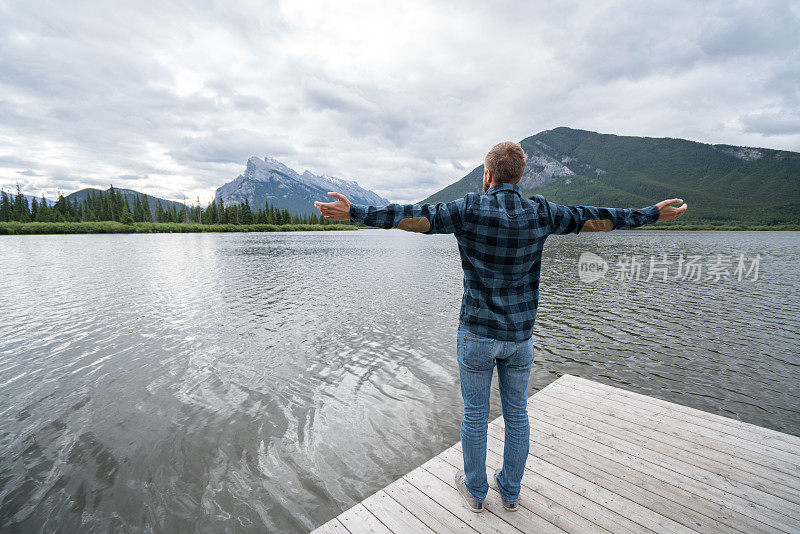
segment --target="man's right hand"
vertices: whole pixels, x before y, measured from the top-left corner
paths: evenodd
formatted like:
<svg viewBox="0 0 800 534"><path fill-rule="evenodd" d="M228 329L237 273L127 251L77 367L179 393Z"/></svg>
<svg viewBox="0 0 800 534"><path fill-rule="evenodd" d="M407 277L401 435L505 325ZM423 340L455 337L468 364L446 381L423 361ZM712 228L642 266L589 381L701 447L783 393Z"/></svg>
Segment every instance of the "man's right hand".
<svg viewBox="0 0 800 534"><path fill-rule="evenodd" d="M315 206L327 220L350 220L350 209L351 203L343 194L336 192L327 192L328 195L337 199L337 201L328 203L324 203L317 201L313 202Z"/></svg>
<svg viewBox="0 0 800 534"><path fill-rule="evenodd" d="M662 201L656 204L659 210L659 216L658 221L671 221L679 218L687 209L687 205L682 199L674 198L672 199ZM673 204L683 204L677 207L673 206Z"/></svg>

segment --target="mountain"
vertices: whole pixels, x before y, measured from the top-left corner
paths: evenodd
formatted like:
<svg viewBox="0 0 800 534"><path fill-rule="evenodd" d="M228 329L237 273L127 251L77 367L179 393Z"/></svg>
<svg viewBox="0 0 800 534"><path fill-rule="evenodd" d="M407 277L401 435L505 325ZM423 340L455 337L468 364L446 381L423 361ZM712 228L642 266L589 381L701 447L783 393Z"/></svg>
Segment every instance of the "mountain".
<svg viewBox="0 0 800 534"><path fill-rule="evenodd" d="M42 196L40 195L36 196L22 193L22 195L27 201L29 208L31 205L33 200L36 199L37 203L42 201ZM18 194L14 191L8 191L2 190L8 197L8 198L13 200ZM48 206L52 206L55 202L55 201L46 198L44 199Z"/></svg>
<svg viewBox="0 0 800 534"><path fill-rule="evenodd" d="M327 191L336 191L345 195L354 203L382 206L391 203L386 199L369 190L364 189L355 182L326 175L316 175L306 170L302 175L273 158L267 157L263 160L257 157L251 157L248 161L245 171L232 181L225 184L216 190L215 200L222 199L225 204L244 202L246 198L254 210L264 207L267 201L271 205L280 209L286 208L290 213L303 214L317 214L318 210L314 206L314 201L331 202L333 198L327 195Z"/></svg>
<svg viewBox="0 0 800 534"><path fill-rule="evenodd" d="M160 202L164 211L174 205L175 209L179 212L184 205L180 202L172 201L149 195L128 189L120 188L115 188L115 191L120 192L127 203L130 209L133 209L135 196L138 195L143 200L146 196L152 216L155 217L157 202ZM71 202L75 199L81 204L91 193L98 194L102 191L95 188L85 188L69 194L65 198Z"/></svg>
<svg viewBox="0 0 800 534"><path fill-rule="evenodd" d="M682 222L777 224L800 222L800 153L770 149L707 144L680 139L620 136L560 127L538 133L519 142L529 158L520 186L526 196L540 194L551 201L564 204L615 207L643 207L664 199L682 197L690 206ZM420 202L437 203L459 198L471 191L482 193L483 164L459 180Z"/></svg>
<svg viewBox="0 0 800 534"><path fill-rule="evenodd" d="M33 199L36 198L37 202L41 202L42 198L42 196L37 196L25 194L22 195L26 198L27 202L28 200L28 205L30 206ZM46 198L44 199L48 206L51 206L56 202L54 201Z"/></svg>

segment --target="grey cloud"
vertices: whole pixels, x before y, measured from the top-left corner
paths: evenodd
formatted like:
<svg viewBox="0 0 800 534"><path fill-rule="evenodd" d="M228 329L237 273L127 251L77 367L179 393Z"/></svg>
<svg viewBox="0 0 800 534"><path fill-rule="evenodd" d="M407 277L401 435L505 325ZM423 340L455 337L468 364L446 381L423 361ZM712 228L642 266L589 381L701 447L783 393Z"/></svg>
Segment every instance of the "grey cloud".
<svg viewBox="0 0 800 534"><path fill-rule="evenodd" d="M706 26L706 30L699 35L698 40L704 52L710 55L728 57L774 54L781 55L787 51L797 47L800 42L800 17L789 8L789 3L781 1L765 1L761 2L730 4L726 10L712 17L712 23Z"/></svg>
<svg viewBox="0 0 800 534"><path fill-rule="evenodd" d="M197 161L219 163L244 163L252 155L268 154L277 157L283 157L293 155L296 151L287 138L271 137L260 132L247 130L222 130L199 137L183 139L179 148L168 154L177 160L190 163Z"/></svg>
<svg viewBox="0 0 800 534"><path fill-rule="evenodd" d="M0 189L7 191L15 191L17 184L20 186L22 192L28 194L26 190L32 182L23 178L17 177L9 178L2 179L2 183L0 183Z"/></svg>
<svg viewBox="0 0 800 534"><path fill-rule="evenodd" d="M781 104L790 109L798 110L800 107L800 46L794 53L789 57L787 61L780 64L769 74L769 79L767 86L770 92L774 94L780 100Z"/></svg>
<svg viewBox="0 0 800 534"><path fill-rule="evenodd" d="M353 96L345 93L341 88L330 85L322 87L310 87L305 90L305 98L310 108L318 111L325 110L330 110L345 113L362 113L366 111L368 107Z"/></svg>
<svg viewBox="0 0 800 534"><path fill-rule="evenodd" d="M771 136L787 134L800 134L800 112L774 111L765 111L748 114L739 118L745 132L762 134L766 136Z"/></svg>
<svg viewBox="0 0 800 534"><path fill-rule="evenodd" d="M85 177L77 178L70 180L64 180L65 183L72 183L74 188L92 186L104 189L116 183L118 187L123 180L122 176L117 177L105 177L101 178ZM131 176L130 180L135 180L139 178L137 175L127 175Z"/></svg>
<svg viewBox="0 0 800 534"><path fill-rule="evenodd" d="M236 109L250 111L261 111L266 110L269 106L269 102L259 96L236 94L231 97L232 104Z"/></svg>
<svg viewBox="0 0 800 534"><path fill-rule="evenodd" d="M82 181L75 180L71 179L65 179L53 178L48 183L48 187L51 189L55 188L61 190L66 194L67 194L82 187Z"/></svg>
<svg viewBox="0 0 800 534"><path fill-rule="evenodd" d="M367 83L356 86L338 79L328 76L321 72L309 72L303 99L309 108L316 111L329 111L337 114L337 123L356 139L376 138L380 142L387 142L397 148L405 148L414 132L425 129L429 121L427 110L421 112L405 102L398 102L374 83Z"/></svg>
<svg viewBox="0 0 800 534"><path fill-rule="evenodd" d="M35 166L40 163L27 159L18 157L11 155L0 155L0 166L7 167L26 167Z"/></svg>

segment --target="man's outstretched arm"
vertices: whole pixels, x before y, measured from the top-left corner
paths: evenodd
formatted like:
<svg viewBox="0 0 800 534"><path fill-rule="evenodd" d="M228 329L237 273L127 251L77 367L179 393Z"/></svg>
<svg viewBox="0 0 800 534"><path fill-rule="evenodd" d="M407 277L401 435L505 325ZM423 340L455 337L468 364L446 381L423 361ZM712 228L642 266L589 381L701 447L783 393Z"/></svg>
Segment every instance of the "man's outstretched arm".
<svg viewBox="0 0 800 534"><path fill-rule="evenodd" d="M682 199L669 199L641 209L628 209L585 206L568 206L552 203L537 195L546 207L551 233L556 234L563 234L585 232L608 231L615 229L633 228L658 221L676 220L686 211L687 206ZM677 207L673 204L683 204Z"/></svg>
<svg viewBox="0 0 800 534"><path fill-rule="evenodd" d="M408 231L431 234L454 233L462 228L465 214L466 197L445 203L429 204L391 204L379 207L366 205L352 204L343 194L332 192L327 194L339 200L329 203L315 202L315 206L327 220L348 220L386 229L397 228Z"/></svg>

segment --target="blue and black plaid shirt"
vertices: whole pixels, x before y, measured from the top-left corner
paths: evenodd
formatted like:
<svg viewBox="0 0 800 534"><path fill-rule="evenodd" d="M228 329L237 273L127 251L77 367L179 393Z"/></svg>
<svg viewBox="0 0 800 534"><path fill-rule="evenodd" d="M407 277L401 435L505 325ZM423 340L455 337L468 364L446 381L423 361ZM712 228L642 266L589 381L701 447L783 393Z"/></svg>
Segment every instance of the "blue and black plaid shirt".
<svg viewBox="0 0 800 534"><path fill-rule="evenodd" d="M429 234L453 233L457 239L464 276L464 289L459 319L468 330L478 336L508 341L524 341L532 336L538 301L542 250L546 238L552 234L563 234L637 227L657 220L659 212L656 205L640 209L620 209L584 206L566 206L549 202L540 195L525 199L516 184L501 183L492 187L484 194L470 193L462 198L447 203L406 205L392 204L381 207L351 204L350 219L371 226L388 229L395 228Z"/></svg>

